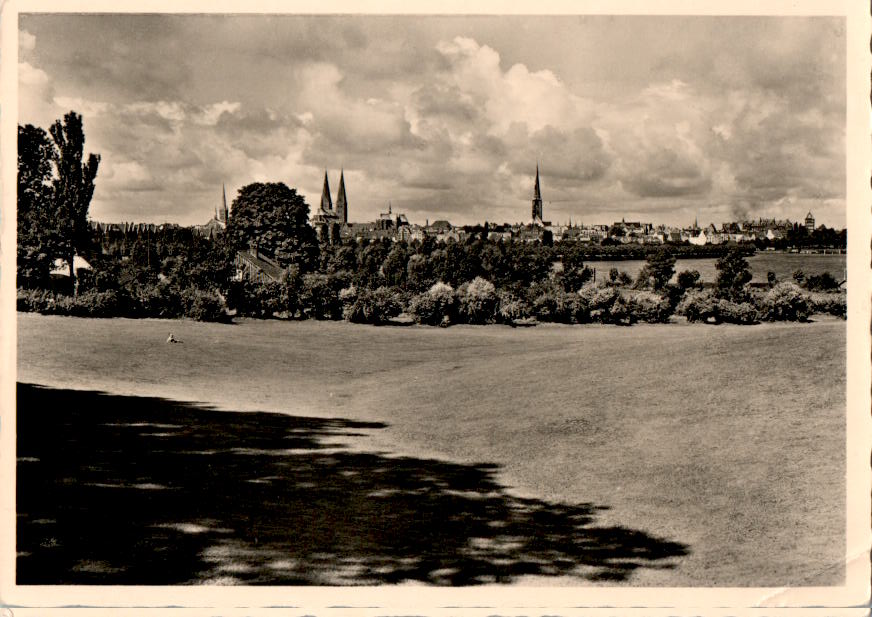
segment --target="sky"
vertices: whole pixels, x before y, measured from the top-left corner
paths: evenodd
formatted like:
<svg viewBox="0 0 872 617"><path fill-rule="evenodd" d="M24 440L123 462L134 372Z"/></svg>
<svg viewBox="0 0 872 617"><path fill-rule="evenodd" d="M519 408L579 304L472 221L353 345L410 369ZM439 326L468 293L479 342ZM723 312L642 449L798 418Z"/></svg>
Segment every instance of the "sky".
<svg viewBox="0 0 872 617"><path fill-rule="evenodd" d="M605 224L622 218L673 225L706 224L760 216L802 220L810 209L820 225L845 227L845 18L801 17L560 16L96 15L22 14L19 23L19 123L47 127L71 109L83 115L87 151L102 155L90 212L93 220L204 223L213 215L225 184L229 203L240 187L252 182L284 182L318 206L326 169L335 202L340 170L344 170L351 221L370 221L390 206L418 224L444 218L456 224L529 221L535 171L539 164L546 221Z"/></svg>

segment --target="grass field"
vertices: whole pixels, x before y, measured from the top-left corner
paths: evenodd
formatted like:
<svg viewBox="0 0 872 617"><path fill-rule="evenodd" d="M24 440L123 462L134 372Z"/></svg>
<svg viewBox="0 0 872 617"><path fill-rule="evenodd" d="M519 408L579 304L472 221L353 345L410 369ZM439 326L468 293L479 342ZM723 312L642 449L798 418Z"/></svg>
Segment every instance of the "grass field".
<svg viewBox="0 0 872 617"><path fill-rule="evenodd" d="M845 573L845 321L822 318L815 323L744 326L691 325L489 327L371 327L340 323L251 321L233 325L153 320L95 320L18 314L19 396L18 582L324 584L423 583L616 584L667 586L782 586L839 584ZM170 329L184 344L164 344Z"/></svg>

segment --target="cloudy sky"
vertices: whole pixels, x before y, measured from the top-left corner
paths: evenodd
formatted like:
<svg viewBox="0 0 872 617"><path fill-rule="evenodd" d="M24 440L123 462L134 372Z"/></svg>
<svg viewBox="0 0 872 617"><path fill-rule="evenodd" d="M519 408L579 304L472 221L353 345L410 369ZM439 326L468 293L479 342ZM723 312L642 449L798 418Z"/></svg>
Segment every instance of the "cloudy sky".
<svg viewBox="0 0 872 617"><path fill-rule="evenodd" d="M22 15L20 19L19 122L46 126L71 108L84 116L87 149L102 156L90 215L96 220L201 223L211 217L226 182L229 201L239 187L254 181L282 181L303 193L310 205L318 204L325 169L329 170L335 200L340 168L344 167L352 221L370 221L389 204L417 223L444 217L455 223L528 220L536 162L540 162L546 220L596 223L625 218L674 224L721 222L745 215L802 218L809 209L827 226L845 227L845 26L843 18L687 17L521 17Z"/></svg>

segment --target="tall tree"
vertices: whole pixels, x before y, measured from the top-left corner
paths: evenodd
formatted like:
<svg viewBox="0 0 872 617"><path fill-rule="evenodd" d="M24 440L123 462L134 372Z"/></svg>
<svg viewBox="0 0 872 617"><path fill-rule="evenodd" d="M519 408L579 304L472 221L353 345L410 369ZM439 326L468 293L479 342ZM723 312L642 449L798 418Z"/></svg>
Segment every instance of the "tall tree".
<svg viewBox="0 0 872 617"><path fill-rule="evenodd" d="M319 248L315 232L308 222L309 207L303 197L283 183L252 183L241 188L232 205L230 218L227 228L228 239L236 250L244 250L250 247L263 252L284 267L296 264L303 273L317 267Z"/></svg>
<svg viewBox="0 0 872 617"><path fill-rule="evenodd" d="M677 260L668 249L661 247L648 255L646 263L639 273L637 279L637 283L639 287L650 287L658 291L663 289L671 279L675 272L674 266Z"/></svg>
<svg viewBox="0 0 872 617"><path fill-rule="evenodd" d="M61 256L68 262L70 278L75 290L74 256L81 250L87 250L90 235L88 227L88 210L94 191L94 182L101 156L91 153L85 161L83 152L85 139L81 115L71 110L62 120L58 120L49 128L54 145L53 158L56 170L56 176L53 183L53 197L58 216L57 222L61 244Z"/></svg>
<svg viewBox="0 0 872 617"><path fill-rule="evenodd" d="M17 262L18 284L26 287L43 285L47 282L54 250L52 228L57 220L51 210L52 152L52 144L46 132L41 128L28 125L18 127L17 227Z"/></svg>
<svg viewBox="0 0 872 617"><path fill-rule="evenodd" d="M718 259L715 265L718 272L716 280L716 293L718 297L734 301L741 301L745 298L747 293L746 286L753 278L748 264L741 251L736 248L731 248L728 253Z"/></svg>

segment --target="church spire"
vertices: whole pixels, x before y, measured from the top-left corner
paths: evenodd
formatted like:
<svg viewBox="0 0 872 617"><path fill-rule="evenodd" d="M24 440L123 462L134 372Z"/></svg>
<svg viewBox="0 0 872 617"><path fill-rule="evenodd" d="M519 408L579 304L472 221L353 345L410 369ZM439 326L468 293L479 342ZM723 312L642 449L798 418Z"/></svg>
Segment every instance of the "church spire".
<svg viewBox="0 0 872 617"><path fill-rule="evenodd" d="M543 218L543 207L540 188L539 167L537 161L536 170L536 174L534 190L534 194L532 202L532 216L533 222L542 222Z"/></svg>
<svg viewBox="0 0 872 617"><path fill-rule="evenodd" d="M340 181L337 198L336 207L336 212L340 220L341 224L347 224L348 220L347 211L347 200L344 179L344 170L341 170Z"/></svg>
<svg viewBox="0 0 872 617"><path fill-rule="evenodd" d="M219 212L218 220L226 225L229 221L229 212L227 204L226 195L226 188L224 183L222 183L222 206Z"/></svg>
<svg viewBox="0 0 872 617"><path fill-rule="evenodd" d="M327 172L325 169L325 175L323 188L322 192L321 203L321 210L328 212L332 211L332 200L329 185Z"/></svg>
<svg viewBox="0 0 872 617"><path fill-rule="evenodd" d="M536 173L534 193L534 199L541 201L540 183L539 170L538 162L537 161L536 169Z"/></svg>

